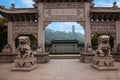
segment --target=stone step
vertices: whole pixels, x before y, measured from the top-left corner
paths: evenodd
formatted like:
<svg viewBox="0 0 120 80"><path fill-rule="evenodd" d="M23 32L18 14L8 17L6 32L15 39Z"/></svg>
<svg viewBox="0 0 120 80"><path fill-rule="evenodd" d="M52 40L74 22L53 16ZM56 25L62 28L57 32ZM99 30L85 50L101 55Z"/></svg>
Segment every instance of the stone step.
<svg viewBox="0 0 120 80"><path fill-rule="evenodd" d="M80 57L79 53L78 55L49 55L50 57L50 59L79 59Z"/></svg>

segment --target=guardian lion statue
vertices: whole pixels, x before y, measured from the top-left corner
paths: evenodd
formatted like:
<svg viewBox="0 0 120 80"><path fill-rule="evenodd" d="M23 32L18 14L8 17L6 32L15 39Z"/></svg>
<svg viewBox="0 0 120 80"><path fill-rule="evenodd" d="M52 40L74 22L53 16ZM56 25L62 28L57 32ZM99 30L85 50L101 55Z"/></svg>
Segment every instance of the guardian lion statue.
<svg viewBox="0 0 120 80"><path fill-rule="evenodd" d="M17 49L18 49L18 56L17 57L25 58L28 57L33 57L34 56L32 51L30 47L30 41L29 37L26 36L22 36L18 38L19 42L19 45Z"/></svg>
<svg viewBox="0 0 120 80"><path fill-rule="evenodd" d="M109 42L109 36L105 35L103 35L99 37L98 40L98 45L99 43L98 48L96 54L96 56L111 56L111 54Z"/></svg>

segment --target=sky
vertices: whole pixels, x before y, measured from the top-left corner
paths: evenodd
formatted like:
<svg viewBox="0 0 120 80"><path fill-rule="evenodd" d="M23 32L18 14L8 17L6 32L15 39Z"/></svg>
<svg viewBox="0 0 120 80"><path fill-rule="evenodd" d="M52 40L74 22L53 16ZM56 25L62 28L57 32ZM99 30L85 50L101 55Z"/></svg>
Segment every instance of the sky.
<svg viewBox="0 0 120 80"><path fill-rule="evenodd" d="M53 30L60 31L64 31L68 32L72 31L72 26L74 25L75 26L75 30L76 32L80 32L80 33L84 34L84 30L82 26L81 28L81 25L75 22L53 22L46 27L49 28ZM14 3L16 8L32 8L34 3L34 1L32 0L0 0L0 5L5 6L5 8L10 8L12 2L13 3ZM95 7L112 7L113 2L117 2L117 4L120 8L120 0L94 0L93 3L95 3Z"/></svg>

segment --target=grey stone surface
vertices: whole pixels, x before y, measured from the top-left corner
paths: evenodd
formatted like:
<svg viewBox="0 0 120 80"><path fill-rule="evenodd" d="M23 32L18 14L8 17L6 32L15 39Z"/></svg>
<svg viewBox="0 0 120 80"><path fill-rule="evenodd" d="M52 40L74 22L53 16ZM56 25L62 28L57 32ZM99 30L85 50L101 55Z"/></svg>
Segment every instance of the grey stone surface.
<svg viewBox="0 0 120 80"><path fill-rule="evenodd" d="M37 63L46 63L50 60L49 53L39 53L35 54L36 60L37 58Z"/></svg>
<svg viewBox="0 0 120 80"><path fill-rule="evenodd" d="M6 44L8 45L5 45L3 50L2 53L7 54L13 53L12 52L12 48L10 44Z"/></svg>
<svg viewBox="0 0 120 80"><path fill-rule="evenodd" d="M16 58L17 54L5 54L1 53L0 56L0 63L10 63L14 62L15 58ZM46 63L50 60L49 53L39 53L38 55L38 53L34 55L37 60L37 63Z"/></svg>
<svg viewBox="0 0 120 80"><path fill-rule="evenodd" d="M94 55L96 54L92 53L83 52L82 54L81 52L80 60L84 63L92 63Z"/></svg>
<svg viewBox="0 0 120 80"><path fill-rule="evenodd" d="M92 68L90 63L82 63L78 61L80 60L76 59L53 59L46 64L39 64L38 68L37 68L34 70L30 72L12 72L11 70L12 64L0 64L0 80L120 80L120 70L117 71L99 71L93 68ZM116 66L120 69L120 63L115 63Z"/></svg>

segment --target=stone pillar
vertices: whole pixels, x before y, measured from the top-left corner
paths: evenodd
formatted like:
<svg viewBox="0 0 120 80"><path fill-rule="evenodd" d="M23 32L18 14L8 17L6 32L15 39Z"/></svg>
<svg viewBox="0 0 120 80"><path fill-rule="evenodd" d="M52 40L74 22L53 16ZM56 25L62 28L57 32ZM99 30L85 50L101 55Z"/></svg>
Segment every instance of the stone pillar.
<svg viewBox="0 0 120 80"><path fill-rule="evenodd" d="M43 3L39 3L37 4L38 8L38 45L41 46L42 50L42 53L45 52L44 47L44 26L43 17L44 19L43 15L44 17L43 12Z"/></svg>
<svg viewBox="0 0 120 80"><path fill-rule="evenodd" d="M87 2L85 4L85 52L88 44L91 45L91 36L90 23L90 4L91 3Z"/></svg>
<svg viewBox="0 0 120 80"><path fill-rule="evenodd" d="M13 47L12 45L13 50L12 48L13 51L13 54L16 54L16 49L15 44L15 40L13 40L13 45L12 43Z"/></svg>
<svg viewBox="0 0 120 80"><path fill-rule="evenodd" d="M13 41L13 23L12 22L8 22L8 45L9 43L12 47L12 53L15 53L15 41Z"/></svg>
<svg viewBox="0 0 120 80"><path fill-rule="evenodd" d="M120 43L120 21L116 21L116 44L115 44L117 48L118 43L119 45Z"/></svg>

